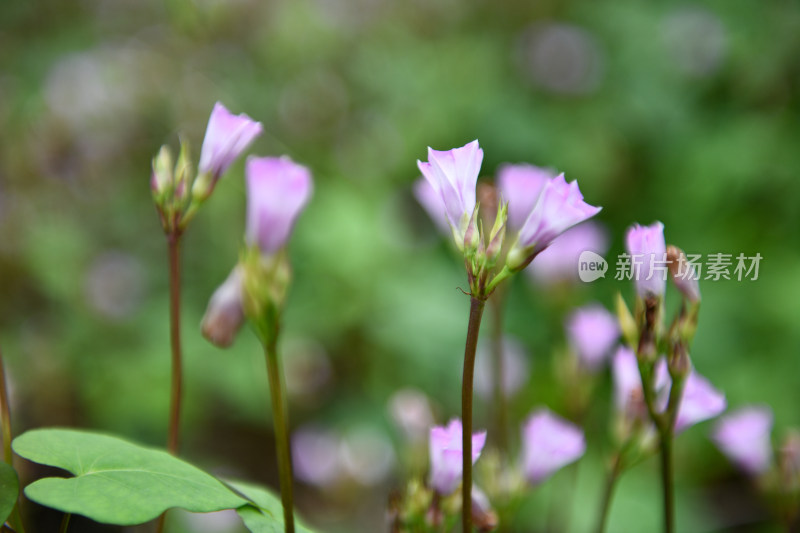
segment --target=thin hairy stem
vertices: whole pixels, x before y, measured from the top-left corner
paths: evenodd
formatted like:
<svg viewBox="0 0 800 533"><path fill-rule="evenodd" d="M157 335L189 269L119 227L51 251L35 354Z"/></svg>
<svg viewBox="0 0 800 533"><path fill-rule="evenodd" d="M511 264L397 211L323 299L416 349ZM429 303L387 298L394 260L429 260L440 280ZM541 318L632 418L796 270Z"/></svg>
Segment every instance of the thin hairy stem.
<svg viewBox="0 0 800 533"><path fill-rule="evenodd" d="M178 455L182 392L182 358L180 332L180 234L176 232L168 235L169 275L170 305L170 325L171 359L172 366L171 373L171 393L168 440L167 450L174 455Z"/></svg>
<svg viewBox="0 0 800 533"><path fill-rule="evenodd" d="M294 533L293 495L291 451L289 443L288 414L284 396L282 379L276 346L274 337L264 345L268 376L276 440L276 446L279 474L281 496L284 518L284 532L289 533Z"/></svg>

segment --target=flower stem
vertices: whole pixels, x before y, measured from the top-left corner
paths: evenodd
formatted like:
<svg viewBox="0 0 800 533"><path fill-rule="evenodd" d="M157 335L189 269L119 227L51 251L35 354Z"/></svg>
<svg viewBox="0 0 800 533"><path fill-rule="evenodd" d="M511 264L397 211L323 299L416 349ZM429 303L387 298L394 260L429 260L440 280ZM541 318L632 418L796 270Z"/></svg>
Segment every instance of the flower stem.
<svg viewBox="0 0 800 533"><path fill-rule="evenodd" d="M601 507L596 530L597 533L604 533L606 528L607 519L610 508L613 495L621 469L621 457L618 452L614 458L606 480Z"/></svg>
<svg viewBox="0 0 800 533"><path fill-rule="evenodd" d="M11 444L12 438L10 412L10 408L4 363L1 351L0 354L0 426L2 430L3 446L3 453L4 461L9 465L13 467L13 457ZM8 519L10 523L18 533L24 533L24 529L19 511L20 505L19 497L17 500Z"/></svg>
<svg viewBox="0 0 800 533"><path fill-rule="evenodd" d="M180 332L180 233L176 231L167 236L168 244L169 266L170 312L170 332L172 369L171 370L171 394L168 441L167 449L172 455L177 455L179 447L179 435L182 393L182 358Z"/></svg>
<svg viewBox="0 0 800 533"><path fill-rule="evenodd" d="M293 497L291 452L289 444L288 419L287 409L284 397L282 380L276 345L276 338L272 336L264 345L266 359L275 433L281 496L284 516L284 533L294 533Z"/></svg>
<svg viewBox="0 0 800 533"><path fill-rule="evenodd" d="M71 516L71 514L66 512L63 516L60 526L59 531L59 533L65 533L67 532Z"/></svg>
<svg viewBox="0 0 800 533"><path fill-rule="evenodd" d="M673 463L673 439L670 430L669 434L662 434L660 441L661 455L662 477L664 508L664 529L665 533L674 533L674 486Z"/></svg>
<svg viewBox="0 0 800 533"><path fill-rule="evenodd" d="M481 320L485 303L485 300L479 299L473 296L470 303L470 311L465 349L464 364L462 383L462 444L463 456L462 515L463 533L472 533L471 517L472 461L472 405L475 356Z"/></svg>

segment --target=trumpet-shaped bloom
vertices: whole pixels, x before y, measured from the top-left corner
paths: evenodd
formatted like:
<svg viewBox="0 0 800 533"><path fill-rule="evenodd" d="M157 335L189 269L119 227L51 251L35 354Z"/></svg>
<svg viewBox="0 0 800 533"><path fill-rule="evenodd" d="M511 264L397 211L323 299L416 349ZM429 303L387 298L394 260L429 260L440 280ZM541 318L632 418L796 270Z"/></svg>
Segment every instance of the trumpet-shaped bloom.
<svg viewBox="0 0 800 533"><path fill-rule="evenodd" d="M228 111L222 103L216 102L211 114L202 146L198 171L202 174L210 174L215 181L222 175L233 162L251 143L262 131L262 124L255 121L245 114L234 115Z"/></svg>
<svg viewBox="0 0 800 533"><path fill-rule="evenodd" d="M448 151L439 151L428 148L428 162L418 161L418 166L424 177L441 199L446 216L458 246L463 247L465 233L471 216L476 206L476 185L483 157L483 152L476 140L462 147L452 149Z"/></svg>
<svg viewBox="0 0 800 533"><path fill-rule="evenodd" d="M262 254L271 255L283 247L287 241L296 218L309 200L312 192L312 181L310 171L305 167L294 162L289 157L248 157L246 168L247 188L247 213L246 240L248 244L258 246Z"/></svg>
<svg viewBox="0 0 800 533"><path fill-rule="evenodd" d="M509 253L509 266L513 269L524 267L532 258L545 249L563 232L597 214L602 209L585 203L576 181L567 183L561 174L554 178L547 180L538 192L536 200L518 231L518 238ZM518 191L525 191L522 196L517 192L517 202L525 206L532 205L531 199L537 192L536 185L530 185L526 190L521 187L514 189ZM514 198L509 198L509 213ZM518 214L514 217L519 220L524 218Z"/></svg>
<svg viewBox="0 0 800 533"><path fill-rule="evenodd" d="M721 419L716 425L713 435L713 439L721 451L735 464L750 475L756 475L766 472L770 467L773 455L770 437L773 423L773 417L771 409L766 406L749 406L738 410Z"/></svg>
<svg viewBox="0 0 800 533"><path fill-rule="evenodd" d="M579 280L579 259L581 254L586 251L591 251L603 257L608 250L608 235L604 228L599 224L592 221L588 221L573 227L566 231L553 241L547 248L537 255L535 261L524 270L533 280L544 285L548 285L558 282L570 282Z"/></svg>
<svg viewBox="0 0 800 533"><path fill-rule="evenodd" d="M430 478L430 486L441 495L449 495L456 489L463 474L462 422L458 419L454 419L446 426L437 426L430 429L430 461L431 465ZM472 459L473 465L480 455L486 440L486 431L473 434L472 439Z"/></svg>
<svg viewBox="0 0 800 533"><path fill-rule="evenodd" d="M581 429L573 424L555 415L547 409L542 408L536 411L530 416L524 425L522 434L523 444L523 467L526 478L532 483L537 484L542 482L562 467L575 461L582 456L586 448L585 438Z"/></svg>
<svg viewBox="0 0 800 533"><path fill-rule="evenodd" d="M641 226L637 223L627 231L626 238L626 245L628 253L631 257L632 273L638 295L643 298L649 296L662 296L665 290L667 273L666 256L666 248L664 236L664 225L660 222L656 222L650 226Z"/></svg>
<svg viewBox="0 0 800 533"><path fill-rule="evenodd" d="M591 370L597 369L604 361L620 335L620 330L616 317L599 304L590 304L574 311L568 318L566 324L567 335L571 345L584 365Z"/></svg>
<svg viewBox="0 0 800 533"><path fill-rule="evenodd" d="M414 183L413 190L414 195L433 221L439 231L446 235L451 234L452 232L441 196L431 185L425 178L420 178Z"/></svg>

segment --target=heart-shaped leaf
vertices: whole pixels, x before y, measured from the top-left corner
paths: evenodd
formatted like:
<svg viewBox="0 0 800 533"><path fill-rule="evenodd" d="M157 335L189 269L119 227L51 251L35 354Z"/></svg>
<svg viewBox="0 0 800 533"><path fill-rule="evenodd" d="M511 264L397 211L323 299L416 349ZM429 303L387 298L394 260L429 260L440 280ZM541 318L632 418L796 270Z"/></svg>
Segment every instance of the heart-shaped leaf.
<svg viewBox="0 0 800 533"><path fill-rule="evenodd" d="M10 514L18 498L19 490L19 486L18 477L15 470L11 466L4 462L0 462L0 524L6 521Z"/></svg>
<svg viewBox="0 0 800 533"><path fill-rule="evenodd" d="M227 484L251 501L251 504L240 507L237 512L250 532L255 533L284 533L283 509L279 497L263 487L246 482L225 480ZM300 533L315 533L302 524L299 520L295 517L295 532Z"/></svg>
<svg viewBox="0 0 800 533"><path fill-rule="evenodd" d="M99 522L120 525L134 525L154 519L169 508L178 507L194 512L209 512L240 507L248 503L212 476L189 464L163 451L139 446L116 437L85 431L66 429L34 429L13 440L13 447L17 454L31 461L64 469L75 475L71 478L43 478L25 487L25 496L41 504L61 511L83 515Z"/></svg>

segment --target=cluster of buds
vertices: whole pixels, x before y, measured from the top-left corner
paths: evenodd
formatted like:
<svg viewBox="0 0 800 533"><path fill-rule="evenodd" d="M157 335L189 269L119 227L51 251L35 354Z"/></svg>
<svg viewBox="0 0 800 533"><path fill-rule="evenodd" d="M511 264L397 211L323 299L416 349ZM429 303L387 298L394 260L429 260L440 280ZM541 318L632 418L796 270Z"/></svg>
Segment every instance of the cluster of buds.
<svg viewBox="0 0 800 533"><path fill-rule="evenodd" d="M645 441L651 426L643 420L643 409L662 435L670 435L692 424L719 415L726 407L724 396L713 388L707 380L694 371L689 356L689 346L696 330L700 296L696 281L690 282L681 274L687 265L684 253L676 247L665 244L663 223L657 222L649 226L634 225L625 236L628 254L644 257L641 270L634 273L637 294L635 312L631 313L621 296L617 296L617 312L620 328L627 343L633 350L621 349L614 358L615 385L618 391L617 409L623 420L616 425L621 429L617 435L625 442L635 436ZM666 278L651 274L657 269L657 261L668 261L663 267L671 273L671 278L683 297L683 302L668 328L663 325L663 300L666 287ZM649 276L639 275L644 271L651 272ZM644 428L641 432L633 428Z"/></svg>
<svg viewBox="0 0 800 533"><path fill-rule="evenodd" d="M576 182L566 183L563 174L555 176L547 171L528 165L508 165L500 169L497 180L497 191L481 195L488 204L477 202L476 187L483 156L477 140L464 146L447 151L428 150L428 162L417 161L424 178L415 185L414 193L440 228L449 228L458 249L464 256L472 297L485 300L502 280L524 268L557 237L566 230L598 213L601 209L585 203ZM480 212L482 207L489 215Z"/></svg>
<svg viewBox="0 0 800 533"><path fill-rule="evenodd" d="M191 162L189 142L182 140L180 153L176 162L168 145L162 146L152 165L151 190L165 232L169 235L178 235L182 233L201 205L211 194L218 180L228 168L262 131L262 125L243 114L234 116L221 103L217 102L211 114L202 146L198 172L195 176Z"/></svg>

